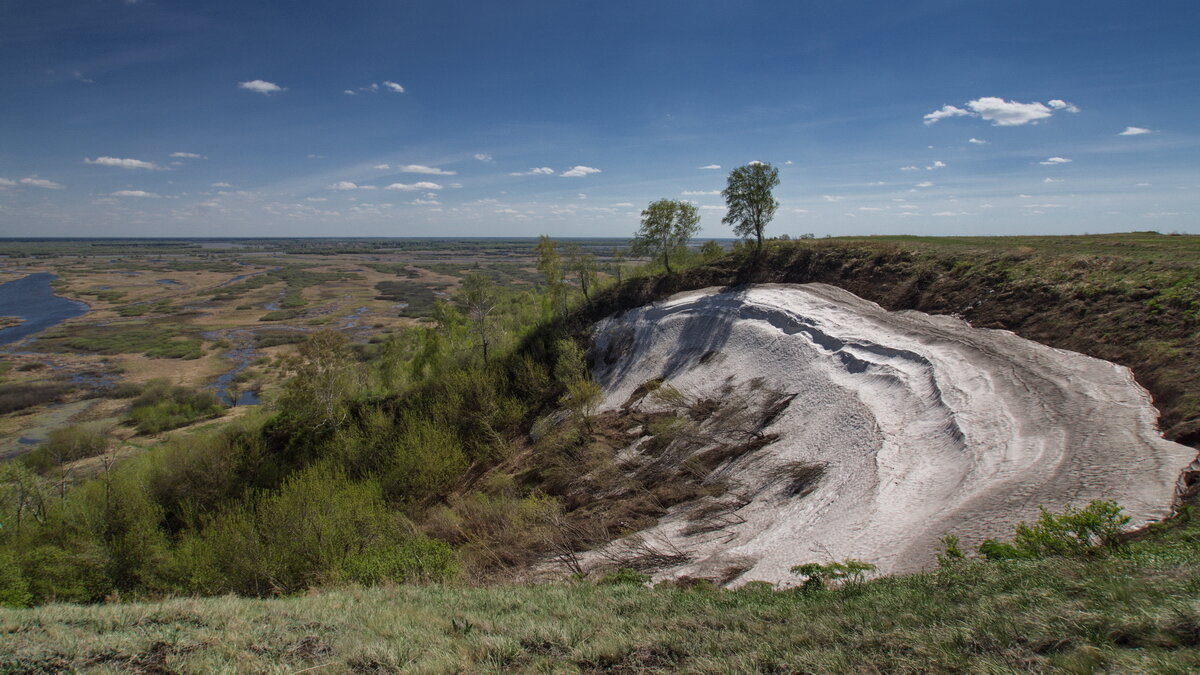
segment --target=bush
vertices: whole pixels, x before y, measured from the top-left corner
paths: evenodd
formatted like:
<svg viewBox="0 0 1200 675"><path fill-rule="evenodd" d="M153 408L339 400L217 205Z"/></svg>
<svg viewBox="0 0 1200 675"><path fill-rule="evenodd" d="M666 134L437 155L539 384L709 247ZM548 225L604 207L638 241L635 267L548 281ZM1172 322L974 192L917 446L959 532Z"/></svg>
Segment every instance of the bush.
<svg viewBox="0 0 1200 675"><path fill-rule="evenodd" d="M834 562L824 565L816 563L809 563L792 567L790 571L794 574L805 577L801 590L807 593L823 591L830 585L842 582L850 584L860 582L867 572L875 570L876 566L872 564L852 559L841 562Z"/></svg>
<svg viewBox="0 0 1200 675"><path fill-rule="evenodd" d="M366 585L375 585L388 581L398 583L438 583L452 580L459 574L460 568L453 549L444 541L418 536L399 545L375 548L347 560L344 569L344 579Z"/></svg>
<svg viewBox="0 0 1200 675"><path fill-rule="evenodd" d="M140 433L154 434L186 425L199 420L220 416L223 409L215 394L210 391L195 391L183 387L171 386L164 380L156 380L147 384L143 392L131 405L130 418Z"/></svg>
<svg viewBox="0 0 1200 675"><path fill-rule="evenodd" d="M989 559L1002 559L1041 558L1051 556L1078 556L1121 546L1120 534L1131 517L1122 514L1122 508L1112 501L1093 500L1083 509L1068 508L1062 515L1054 515L1044 508L1040 509L1039 519L1031 526L1023 522L1017 525L1013 542L1009 544L990 539L983 542L979 547L979 553Z"/></svg>
<svg viewBox="0 0 1200 675"><path fill-rule="evenodd" d="M649 582L651 578L650 575L642 573L630 568L623 567L616 570L609 572L599 579L597 583L601 585L630 585L643 586Z"/></svg>
<svg viewBox="0 0 1200 675"><path fill-rule="evenodd" d="M101 454L108 448L109 440L108 429L96 424L86 424L57 429L50 432L46 441L24 456L21 460L30 468L39 472L44 472L56 466Z"/></svg>
<svg viewBox="0 0 1200 675"><path fill-rule="evenodd" d="M25 409L39 405L60 402L68 395L74 391L74 387L66 383L20 384L13 384L0 385L0 415Z"/></svg>
<svg viewBox="0 0 1200 675"><path fill-rule="evenodd" d="M0 550L0 607L22 607L28 605L33 596L29 591L28 584L22 575L18 566L12 555L8 551Z"/></svg>

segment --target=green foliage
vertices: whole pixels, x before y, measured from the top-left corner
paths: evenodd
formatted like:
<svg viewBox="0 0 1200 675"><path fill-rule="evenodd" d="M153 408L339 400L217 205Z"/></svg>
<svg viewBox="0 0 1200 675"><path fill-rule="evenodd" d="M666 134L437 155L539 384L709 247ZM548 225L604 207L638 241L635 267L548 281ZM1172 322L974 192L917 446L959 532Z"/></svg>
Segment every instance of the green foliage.
<svg viewBox="0 0 1200 675"><path fill-rule="evenodd" d="M165 380L154 380L146 385L139 396L131 403L130 418L140 433L153 434L187 425L199 420L218 417L224 410L215 394L210 391L196 391L184 387L172 386Z"/></svg>
<svg viewBox="0 0 1200 675"><path fill-rule="evenodd" d="M129 353L140 353L152 358L196 359L203 355L202 340L186 335L183 327L150 323L137 323L129 322L103 325L87 324L72 324L61 326L42 336L29 347L35 351L50 352L78 352L111 355Z"/></svg>
<svg viewBox="0 0 1200 675"><path fill-rule="evenodd" d="M574 273L584 295L585 301L590 299L590 291L595 285L598 274L598 267L594 255L584 251L579 244L569 244L567 248L567 268Z"/></svg>
<svg viewBox="0 0 1200 675"><path fill-rule="evenodd" d="M1121 532L1130 519L1114 501L1094 500L1082 509L1069 508L1061 514L1056 515L1043 508L1037 521L1032 526L1023 522L1017 525L1013 542L1008 544L988 539L979 546L979 553L989 559L1015 559L1040 558L1052 556L1079 556L1102 550L1110 550L1121 547Z"/></svg>
<svg viewBox="0 0 1200 675"><path fill-rule="evenodd" d="M724 249L715 240L710 240L701 245L699 252L702 259L709 261L721 257L724 253Z"/></svg>
<svg viewBox="0 0 1200 675"><path fill-rule="evenodd" d="M425 537L416 537L399 544L382 546L347 559L344 566L343 579L365 585L375 585L386 582L401 583L444 583L456 578L461 570L453 549L446 542Z"/></svg>
<svg viewBox="0 0 1200 675"><path fill-rule="evenodd" d="M756 251L761 251L765 227L773 218L779 204L772 194L772 189L779 185L778 169L761 162L755 162L732 170L728 178L726 190L721 191L727 206L727 214L722 218L723 223L733 225L734 232L741 237L755 237L757 242Z"/></svg>
<svg viewBox="0 0 1200 675"><path fill-rule="evenodd" d="M40 444L33 450L22 457L24 464L37 472L45 472L51 468L82 459L102 454L106 449L110 441L108 429L101 425L92 423L61 428L50 431L46 440Z"/></svg>
<svg viewBox="0 0 1200 675"><path fill-rule="evenodd" d="M5 414L36 406L60 402L76 390L68 383L51 382L53 383L16 383L0 385L0 414Z"/></svg>
<svg viewBox="0 0 1200 675"><path fill-rule="evenodd" d="M943 546L943 552L937 555L938 564L943 567L955 564L966 559L966 553L961 549L959 538L956 536L947 534L941 538Z"/></svg>
<svg viewBox="0 0 1200 675"><path fill-rule="evenodd" d="M842 583L849 584L861 582L867 572L874 571L877 567L873 564L851 559L840 562L832 562L828 564L810 563L794 566L790 570L793 574L805 577L801 590L807 593L819 592L825 590L831 585Z"/></svg>
<svg viewBox="0 0 1200 675"><path fill-rule="evenodd" d="M651 578L650 575L642 573L630 568L623 567L607 573L598 580L596 584L603 585L619 585L642 586L648 584Z"/></svg>
<svg viewBox="0 0 1200 675"><path fill-rule="evenodd" d="M642 255L661 259L667 274L671 274L670 258L681 250L685 250L688 242L699 230L700 217L696 206L687 202L667 199L661 199L650 204L641 214L641 228L635 233L630 250L635 255Z"/></svg>
<svg viewBox="0 0 1200 675"><path fill-rule="evenodd" d="M33 597L17 563L9 550L0 549L0 607L22 607L28 605Z"/></svg>
<svg viewBox="0 0 1200 675"><path fill-rule="evenodd" d="M481 274L472 271L464 277L458 293L455 298L470 324L472 332L481 350L483 359L488 360L489 349L493 342L492 335L491 315L497 306L497 299L494 287L491 281Z"/></svg>

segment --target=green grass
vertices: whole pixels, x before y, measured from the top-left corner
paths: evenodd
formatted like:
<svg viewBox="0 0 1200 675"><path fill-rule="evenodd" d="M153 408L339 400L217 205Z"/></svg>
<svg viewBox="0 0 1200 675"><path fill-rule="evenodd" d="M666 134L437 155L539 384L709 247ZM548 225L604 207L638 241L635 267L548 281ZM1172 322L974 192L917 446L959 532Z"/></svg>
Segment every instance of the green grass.
<svg viewBox="0 0 1200 675"><path fill-rule="evenodd" d="M60 327L41 336L29 348L43 352L77 352L109 355L127 353L140 353L153 358L170 358L193 359L202 357L202 340L186 335L182 327L166 324L139 322L125 322L100 325L72 324Z"/></svg>
<svg viewBox="0 0 1200 675"><path fill-rule="evenodd" d="M404 586L335 590L273 600L218 598L97 606L51 605L29 610L0 610L0 671L31 672L38 667L132 669L152 664L185 672L288 672L321 665L320 672L470 673L475 672L602 672L775 673L824 672L1194 672L1200 665L1200 528L1186 523L1133 544L1129 551L1109 557L1008 562L969 561L918 575L884 578L827 592L774 591L760 584L729 592L702 585L686 588L586 583L481 588Z"/></svg>

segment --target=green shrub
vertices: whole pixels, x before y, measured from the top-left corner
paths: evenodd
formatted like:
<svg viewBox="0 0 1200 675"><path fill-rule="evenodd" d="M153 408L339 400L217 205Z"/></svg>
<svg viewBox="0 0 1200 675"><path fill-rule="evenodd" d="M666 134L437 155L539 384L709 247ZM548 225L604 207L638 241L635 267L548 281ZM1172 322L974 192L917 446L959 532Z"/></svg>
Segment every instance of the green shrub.
<svg viewBox="0 0 1200 675"><path fill-rule="evenodd" d="M210 391L196 391L183 387L172 386L164 380L156 380L147 384L142 393L131 405L130 418L140 433L154 434L186 425L199 420L220 416L223 409L215 394Z"/></svg>
<svg viewBox="0 0 1200 675"><path fill-rule="evenodd" d="M39 472L44 472L54 467L101 454L107 449L110 440L107 428L96 424L86 424L51 430L46 440L22 458L27 467Z"/></svg>
<svg viewBox="0 0 1200 675"><path fill-rule="evenodd" d="M365 585L376 585L388 581L396 583L439 583L452 580L459 574L460 568L453 549L447 543L440 540L423 537L418 537L396 545L375 548L348 559L344 567L344 579Z"/></svg>
<svg viewBox="0 0 1200 675"><path fill-rule="evenodd" d="M801 590L807 593L823 591L830 585L842 582L850 584L860 582L867 572L875 570L876 566L872 564L852 559L841 562L834 562L824 565L817 563L809 563L792 567L790 571L794 574L805 577Z"/></svg>
<svg viewBox="0 0 1200 675"><path fill-rule="evenodd" d="M651 579L650 575L642 573L630 568L623 567L607 573L596 582L601 585L631 585L642 586L648 583Z"/></svg>
<svg viewBox="0 0 1200 675"><path fill-rule="evenodd" d="M1039 519L1031 526L1023 522L1017 525L1013 542L1009 544L988 539L979 546L979 553L989 559L1041 558L1051 556L1079 556L1102 550L1117 548L1121 546L1120 534L1131 517L1122 514L1122 508L1112 501L1094 500L1082 509L1069 508L1060 515L1053 514L1044 508L1040 509Z"/></svg>
<svg viewBox="0 0 1200 675"><path fill-rule="evenodd" d="M29 591L28 584L22 575L19 567L10 552L0 549L0 607L22 607L28 605L33 596Z"/></svg>

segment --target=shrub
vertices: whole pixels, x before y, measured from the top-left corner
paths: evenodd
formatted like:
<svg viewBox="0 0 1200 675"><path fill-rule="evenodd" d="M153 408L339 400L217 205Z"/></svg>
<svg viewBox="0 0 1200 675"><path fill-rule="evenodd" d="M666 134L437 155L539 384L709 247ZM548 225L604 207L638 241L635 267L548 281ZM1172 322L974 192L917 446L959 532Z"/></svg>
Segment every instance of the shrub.
<svg viewBox="0 0 1200 675"><path fill-rule="evenodd" d="M630 568L623 567L616 570L608 572L596 582L601 585L628 585L643 586L647 584L651 579L650 575L642 573Z"/></svg>
<svg viewBox="0 0 1200 675"><path fill-rule="evenodd" d="M74 387L66 383L18 384L10 384L0 385L0 414L5 414L44 404L61 402L65 397L74 391Z"/></svg>
<svg viewBox="0 0 1200 675"><path fill-rule="evenodd" d="M444 541L423 537L417 537L398 545L375 548L348 559L344 567L344 579L366 585L375 585L388 581L398 583L438 583L452 580L459 574L460 568L453 549Z"/></svg>
<svg viewBox="0 0 1200 675"><path fill-rule="evenodd" d="M1051 556L1079 556L1102 550L1121 547L1120 534L1131 517L1122 514L1122 508L1112 501L1094 500L1082 509L1069 508L1060 515L1053 514L1044 508L1040 509L1039 519L1031 526L1023 522L1017 525L1013 542L1009 544L990 539L983 542L979 547L979 553L989 559L1041 558Z"/></svg>
<svg viewBox="0 0 1200 675"><path fill-rule="evenodd" d="M876 566L872 564L852 559L841 562L834 562L824 565L817 563L809 563L792 567L790 571L794 574L805 577L801 590L807 593L817 592L826 590L827 586L840 582L849 583L856 583L861 581L866 573L875 570Z"/></svg>
<svg viewBox="0 0 1200 675"><path fill-rule="evenodd" d="M68 427L51 431L46 440L22 458L27 467L39 472L45 472L55 466L102 454L109 444L108 429L96 424L86 424Z"/></svg>
<svg viewBox="0 0 1200 675"><path fill-rule="evenodd" d="M0 550L0 607L22 607L28 605L32 597L27 582L21 574L20 570L14 558L8 551Z"/></svg>
<svg viewBox="0 0 1200 675"><path fill-rule="evenodd" d="M156 380L147 384L141 395L131 405L130 418L139 432L153 434L187 425L198 420L216 417L221 414L222 406L214 393L210 391L195 391L183 387L171 386L164 380Z"/></svg>

